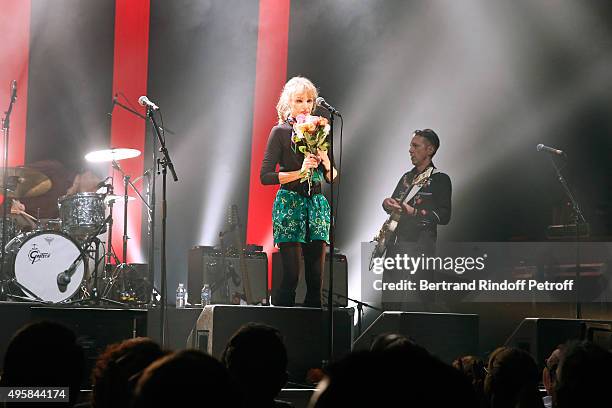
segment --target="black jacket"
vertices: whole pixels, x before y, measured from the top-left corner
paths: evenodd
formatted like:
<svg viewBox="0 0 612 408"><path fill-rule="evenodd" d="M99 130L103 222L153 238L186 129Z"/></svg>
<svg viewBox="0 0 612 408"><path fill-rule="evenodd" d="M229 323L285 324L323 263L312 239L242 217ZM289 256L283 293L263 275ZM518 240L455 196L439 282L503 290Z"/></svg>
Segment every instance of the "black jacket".
<svg viewBox="0 0 612 408"><path fill-rule="evenodd" d="M430 176L426 183L412 199L407 203L418 210L418 216L403 215L400 220L397 230L397 242L416 242L425 239L435 242L437 237L437 225L445 225L449 223L451 216L451 201L452 187L450 179L448 175L441 172L437 172ZM404 174L399 181L391 197L399 199L406 190L411 188L411 182L419 174L414 167L412 170Z"/></svg>

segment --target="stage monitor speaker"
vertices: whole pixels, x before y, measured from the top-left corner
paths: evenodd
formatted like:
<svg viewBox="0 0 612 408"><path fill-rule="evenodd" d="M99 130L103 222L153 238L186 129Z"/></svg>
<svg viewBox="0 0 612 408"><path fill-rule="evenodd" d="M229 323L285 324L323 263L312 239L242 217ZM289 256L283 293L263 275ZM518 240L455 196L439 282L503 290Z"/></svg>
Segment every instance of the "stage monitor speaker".
<svg viewBox="0 0 612 408"><path fill-rule="evenodd" d="M98 357L107 346L128 339L147 335L147 311L132 309L109 309L78 307L73 308L61 307L33 307L30 309L31 315L31 321L39 321L44 320L58 322L73 330L77 334L78 342L84 349L86 369L82 385L86 388L91 388L90 375Z"/></svg>
<svg viewBox="0 0 612 408"><path fill-rule="evenodd" d="M354 343L353 348L357 350L369 349L374 339L379 335L385 333L395 333L404 335L409 337L445 362L450 363L459 356L478 353L479 317L475 314L437 313L415 312L402 312L388 311L382 313Z"/></svg>
<svg viewBox="0 0 612 408"><path fill-rule="evenodd" d="M246 299L244 292L238 254L233 254L225 257L225 268L223 268L223 258L217 250L211 247L197 246L189 251L188 260L188 300L193 305L200 303L201 290L205 282L212 286L212 304L239 304ZM268 260L265 252L247 252L245 261L254 303L268 304Z"/></svg>
<svg viewBox="0 0 612 408"><path fill-rule="evenodd" d="M243 325L250 322L262 323L275 327L282 333L288 353L289 367L288 365L289 381L300 383L304 383L308 369L322 367L322 361L328 359L328 314L325 310L313 308L288 307L239 306L229 305L211 305L204 308L187 342L187 347L196 348L220 358L228 340ZM345 308L334 309L334 356L338 358L349 353L351 348L353 309Z"/></svg>
<svg viewBox="0 0 612 408"><path fill-rule="evenodd" d="M594 341L606 348L605 340L609 343L609 336L602 336L601 333L610 333L606 330L602 330L602 327L610 327L612 321L551 318L525 318L517 327L505 343L506 346L515 347L526 351L530 353L542 368L545 361L555 349L559 345L571 340L587 340Z"/></svg>
<svg viewBox="0 0 612 408"><path fill-rule="evenodd" d="M341 254L335 254L333 272L334 270L334 305L343 307L347 307L348 283L348 269L346 256ZM277 251L272 254L272 304L274 304L274 299L276 291L279 287L282 279L283 267L280 252ZM296 302L301 303L305 297L306 291L306 287L304 277L304 263L302 258L300 265L298 285L296 289ZM327 252L324 272L322 277L323 283L322 303L327 305L327 290L329 287L329 254Z"/></svg>

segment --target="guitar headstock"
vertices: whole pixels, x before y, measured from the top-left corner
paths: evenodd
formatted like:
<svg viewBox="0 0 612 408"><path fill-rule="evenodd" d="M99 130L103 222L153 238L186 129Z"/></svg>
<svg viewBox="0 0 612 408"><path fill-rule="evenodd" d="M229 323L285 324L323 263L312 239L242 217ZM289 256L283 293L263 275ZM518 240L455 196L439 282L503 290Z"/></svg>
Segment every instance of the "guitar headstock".
<svg viewBox="0 0 612 408"><path fill-rule="evenodd" d="M229 208L228 206L227 215L227 222L230 227L230 229L233 229L239 226L240 226L240 218L238 212L238 207L236 204L232 204Z"/></svg>

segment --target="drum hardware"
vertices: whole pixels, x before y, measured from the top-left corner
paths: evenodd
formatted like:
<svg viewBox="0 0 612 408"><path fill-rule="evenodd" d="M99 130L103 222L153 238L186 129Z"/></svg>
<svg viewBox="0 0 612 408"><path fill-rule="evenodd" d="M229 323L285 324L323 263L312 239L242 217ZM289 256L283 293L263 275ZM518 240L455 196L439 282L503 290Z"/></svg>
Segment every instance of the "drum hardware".
<svg viewBox="0 0 612 408"><path fill-rule="evenodd" d="M8 201L9 191L13 193L16 189L16 184L14 179L10 190L9 183L8 167L10 116L17 97L17 88L16 79L11 82L11 94L9 106L2 121L3 139L3 156L2 179L3 206L2 215L2 229L0 237L0 253L1 257L0 272L0 301L9 297L9 293L11 280L8 276L5 269L6 259L5 247L7 242L6 238L6 225L5 221L8 213Z"/></svg>
<svg viewBox="0 0 612 408"><path fill-rule="evenodd" d="M130 176L125 173L117 161L113 159L111 163L113 168L121 173L123 177L124 187L124 195L119 199L115 199L113 195L109 202L109 206L112 208L113 203L117 201L122 201L124 210L123 219L123 229L122 250L123 262L116 264L114 270L111 275L109 282L105 288L103 295L104 297L108 297L115 285L118 279L122 277L122 288L125 288L125 276L130 270L133 272L132 266L127 263L127 245L129 238L127 229L128 225L128 202L135 198L128 196L128 191L129 185L139 195L147 207L149 206L131 181ZM108 240L112 239L112 232L111 236Z"/></svg>
<svg viewBox="0 0 612 408"><path fill-rule="evenodd" d="M137 157L142 153L138 149L121 148L112 148L103 150L93 151L85 155L85 159L90 162L115 162L121 160Z"/></svg>
<svg viewBox="0 0 612 408"><path fill-rule="evenodd" d="M58 205L60 216L62 230L79 241L87 240L91 233L98 230L99 226L106 227L105 218L106 205L104 201L105 194L86 192L84 193L77 193L70 195L63 196L58 199ZM106 232L102 229L100 233Z"/></svg>
<svg viewBox="0 0 612 408"><path fill-rule="evenodd" d="M105 302L117 305L123 305L123 303L101 296L98 286L98 268L101 261L103 261L106 254L99 258L99 247L101 243L97 236L101 234L105 226L109 224L109 231L112 230L112 212L106 218L90 236L82 244L80 253L77 257L67 269L57 275L57 284L60 291L64 291L65 286L69 284L78 266L83 263L86 249L95 243L95 262L92 277L93 282L89 296L85 298L66 303L69 304L76 304L89 303L98 304ZM109 234L112 239L112 231ZM109 243L108 247L112 247Z"/></svg>
<svg viewBox="0 0 612 408"><path fill-rule="evenodd" d="M130 268L123 271L121 278L108 295L111 299L116 299L134 306L143 306L148 305L152 300L148 298L154 293L154 289L151 284L148 278L148 264L130 263Z"/></svg>
<svg viewBox="0 0 612 408"><path fill-rule="evenodd" d="M109 210L109 216L108 237L107 250L105 256L106 257L104 278L108 280L102 294L103 298L108 299L112 289L118 277L117 268L113 266L113 259L116 265L120 265L121 263L114 250L112 242L113 226L113 206L116 200L108 200ZM108 189L112 197L113 188L112 186Z"/></svg>
<svg viewBox="0 0 612 408"><path fill-rule="evenodd" d="M9 278L3 279L0 283L0 298L4 299L18 300L41 303L45 303L45 301L38 296L27 288L25 287L13 276ZM15 286L30 297L16 295L12 293L10 289L13 286ZM3 270L5 267L5 260L2 260Z"/></svg>
<svg viewBox="0 0 612 408"><path fill-rule="evenodd" d="M127 263L127 241L129 238L127 235L127 202L135 199L135 197L128 196L127 192L130 185L145 205L147 209L149 233L150 238L149 245L149 276L153 279L153 248L154 188L149 197L150 202L144 198L134 184L145 177L153 177L153 169L146 170L143 175L136 178L132 181L129 175L128 177L117 162L121 160L132 158L140 155L140 151L135 149L115 148L87 153L85 157L88 161L99 162L111 162L113 169L117 170L124 176L124 195L115 195L109 190L104 202L109 206L112 215L112 207L114 203L123 202L124 206L123 263L121 263L116 255L112 246L112 219L109 228L109 234L105 268L105 279L108 279L102 296L108 299L118 281L122 284L121 288L125 287L124 271L132 269ZM158 293L153 284L151 286L150 306L155 306L155 301ZM147 183L148 190L154 182L154 177L152 182ZM111 263L114 259L115 264Z"/></svg>
<svg viewBox="0 0 612 408"><path fill-rule="evenodd" d="M36 220L36 223L34 227L34 231L62 231L62 224L61 219L53 218L49 218L45 219L40 219Z"/></svg>
<svg viewBox="0 0 612 408"><path fill-rule="evenodd" d="M51 180L43 173L37 170L22 166L17 167L8 167L1 172L2 176L6 175L7 181L7 197L16 198L27 198L36 197L46 193L50 190L53 184Z"/></svg>
<svg viewBox="0 0 612 408"><path fill-rule="evenodd" d="M119 264L120 262L114 250L112 242L113 226L114 223L113 218L113 207L115 200L110 200L106 203L109 207L109 210L107 242L107 246L105 255L104 278L108 280L110 275L112 280L113 259L115 262L115 264ZM112 184L107 188L107 191L111 197L113 196L114 188ZM106 297L106 287L104 292L103 297Z"/></svg>
<svg viewBox="0 0 612 408"><path fill-rule="evenodd" d="M113 203L122 202L126 199L125 198L124 196L116 195L108 195L104 198L104 202L108 205L112 202ZM128 197L128 201L132 201L135 200L135 197L130 197L132 196Z"/></svg>
<svg viewBox="0 0 612 408"><path fill-rule="evenodd" d="M108 284L104 289L100 290L99 285L100 280L98 276L99 264L104 261L104 280L112 271L112 260L118 263L119 261L112 247L113 213L113 207L114 199L108 202L109 208L109 214L104 220L82 245L83 251L95 242L94 269L92 275L92 283L90 293L84 288L85 297L76 301L70 302L70 304L90 303L95 304L100 304L104 302L116 305L124 305L124 303L111 299L106 296ZM99 249L101 242L98 237L104 230L105 226L108 226L107 231L107 236L108 242L104 253L100 258L99 253ZM106 204L104 198L113 194L113 188L112 184L105 184L101 187L106 187L106 192L101 200L102 203ZM70 268L58 276L58 282L66 279L66 274L70 274ZM77 263L80 262L78 258L73 262Z"/></svg>
<svg viewBox="0 0 612 408"><path fill-rule="evenodd" d="M75 256L80 256L82 252L78 244L69 236L61 232L51 231L25 232L12 239L6 246L6 256L4 262L5 271L12 265L12 282L21 290L25 297L11 295L12 298L22 300L55 303L63 302L76 294L87 271L87 265L80 263L71 268L69 280L62 275L66 267L71 267L70 262ZM62 276L58 279L58 270Z"/></svg>

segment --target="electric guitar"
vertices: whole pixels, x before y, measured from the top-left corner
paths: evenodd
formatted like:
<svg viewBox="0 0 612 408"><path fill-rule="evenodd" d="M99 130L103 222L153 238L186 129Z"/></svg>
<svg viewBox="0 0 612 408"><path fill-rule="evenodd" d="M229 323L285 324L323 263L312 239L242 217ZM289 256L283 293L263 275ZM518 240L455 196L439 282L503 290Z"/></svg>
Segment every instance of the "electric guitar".
<svg viewBox="0 0 612 408"><path fill-rule="evenodd" d="M404 214L397 210L394 210L389 216L382 226L378 233L373 240L376 244L370 258L369 267L370 271L372 269L375 258L380 258L384 257L390 244L395 242L396 238L396 230L400 220ZM414 178L412 182L401 195L397 201L401 203L406 203L410 201L427 182L430 176L437 171L432 167L429 168Z"/></svg>
<svg viewBox="0 0 612 408"><path fill-rule="evenodd" d="M239 267L241 274L245 299L248 304L254 304L255 300L253 299L248 271L247 267L245 254L246 250L243 240L243 233L242 226L239 219L237 205L233 204L230 208L230 214L228 220L232 230L234 231L235 243L237 245L239 260Z"/></svg>

